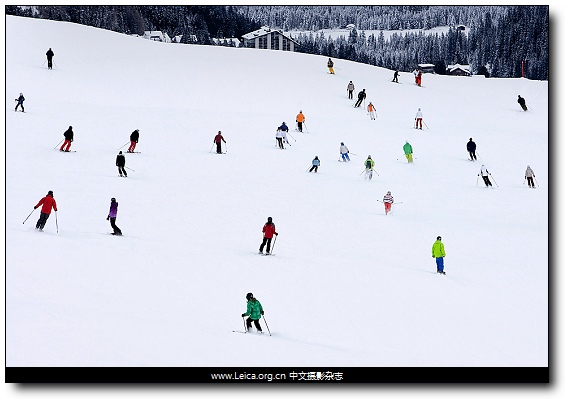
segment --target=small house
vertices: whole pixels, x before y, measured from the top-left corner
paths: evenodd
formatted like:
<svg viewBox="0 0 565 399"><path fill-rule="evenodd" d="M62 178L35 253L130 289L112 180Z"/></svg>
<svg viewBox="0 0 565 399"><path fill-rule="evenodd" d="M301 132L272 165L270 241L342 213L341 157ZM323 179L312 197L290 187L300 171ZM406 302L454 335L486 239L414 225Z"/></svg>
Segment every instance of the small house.
<svg viewBox="0 0 565 399"><path fill-rule="evenodd" d="M161 42L167 43L171 43L171 41L170 37L166 33L159 31L145 31L143 37L146 39Z"/></svg>
<svg viewBox="0 0 565 399"><path fill-rule="evenodd" d="M266 49L288 51L296 51L298 43L289 36L283 33L283 31L279 29L274 29L264 26L257 30L246 34L242 36L243 42L243 46L247 48Z"/></svg>
<svg viewBox="0 0 565 399"><path fill-rule="evenodd" d="M435 65L433 64L418 64L418 69L423 73L435 73Z"/></svg>
<svg viewBox="0 0 565 399"><path fill-rule="evenodd" d="M449 65L446 69L446 73L447 75L458 76L471 76L470 68L469 65L464 65L457 64L453 65Z"/></svg>

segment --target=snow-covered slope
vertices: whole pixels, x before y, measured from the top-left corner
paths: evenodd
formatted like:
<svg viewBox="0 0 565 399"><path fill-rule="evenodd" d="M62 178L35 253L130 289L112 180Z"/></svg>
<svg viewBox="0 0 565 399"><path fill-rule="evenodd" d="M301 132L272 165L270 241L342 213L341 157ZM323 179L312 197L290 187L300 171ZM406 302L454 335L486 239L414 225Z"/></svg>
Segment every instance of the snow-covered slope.
<svg viewBox="0 0 565 399"><path fill-rule="evenodd" d="M163 44L80 25L8 16L6 28L6 366L430 366L548 366L548 83L521 79L483 79L424 75L422 89L414 85L411 74L401 74L400 84L391 83L392 71L335 59L336 75L327 74L326 57L266 50ZM262 303L272 337L234 334L242 325L246 292L253 292ZM21 224L47 190L53 190L60 211L51 216L43 233L33 231L38 211ZM285 120L292 127L299 109L306 115L307 134L291 130L290 146L283 151L275 148L275 128ZM139 154L126 154L129 178L119 178L113 161L133 130L140 129ZM262 226L271 215L279 231L273 257L257 256ZM351 79L377 107L378 118L372 122L364 109L354 109L345 89ZM446 249L446 276L436 274L430 246L440 234ZM111 196L119 201L118 223L125 236L113 237L107 217ZM74 153L64 154L54 149L70 124L75 130ZM367 154L375 158L378 175L368 182L361 175ZM211 149L216 131L221 130L227 142L227 154L218 156ZM476 177L483 162L498 184L488 190ZM541 187L533 191L524 184L524 169L530 164ZM379 201L389 189L398 203L386 217ZM478 145L479 163L468 161L465 146L470 136ZM415 163L408 166L401 149L407 139L414 147ZM337 162L342 140L354 154L350 163ZM415 112L421 106L428 129L413 130ZM26 113L13 112L14 98L24 92ZM41 65L50 46L55 53L53 71ZM322 161L318 174L306 172L315 155ZM526 99L531 111L522 112L516 101L518 93Z"/></svg>

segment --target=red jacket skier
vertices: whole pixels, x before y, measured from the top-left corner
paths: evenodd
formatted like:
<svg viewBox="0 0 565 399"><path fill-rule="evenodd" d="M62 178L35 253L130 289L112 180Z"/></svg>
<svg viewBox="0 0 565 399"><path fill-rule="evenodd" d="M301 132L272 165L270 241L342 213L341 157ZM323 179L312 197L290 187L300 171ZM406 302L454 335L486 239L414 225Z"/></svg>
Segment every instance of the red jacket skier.
<svg viewBox="0 0 565 399"><path fill-rule="evenodd" d="M216 152L219 154L223 153L222 152L221 145L222 140L225 144L226 142L221 133L221 131L218 131L218 134L215 136L214 141L216 144L217 148Z"/></svg>
<svg viewBox="0 0 565 399"><path fill-rule="evenodd" d="M272 218L268 217L267 223L263 227L262 231L264 235L262 243L260 246L259 251L262 255L264 246L266 245L267 246L266 251L266 255L270 254L271 242L274 235L278 235L275 228L275 224L272 222Z"/></svg>
<svg viewBox="0 0 565 399"><path fill-rule="evenodd" d="M35 210L40 206L42 206L40 217L36 225L36 229L43 231L46 222L50 215L52 208L56 213L57 207L55 199L53 197L53 192L49 191L47 195L41 199L38 203L34 208Z"/></svg>

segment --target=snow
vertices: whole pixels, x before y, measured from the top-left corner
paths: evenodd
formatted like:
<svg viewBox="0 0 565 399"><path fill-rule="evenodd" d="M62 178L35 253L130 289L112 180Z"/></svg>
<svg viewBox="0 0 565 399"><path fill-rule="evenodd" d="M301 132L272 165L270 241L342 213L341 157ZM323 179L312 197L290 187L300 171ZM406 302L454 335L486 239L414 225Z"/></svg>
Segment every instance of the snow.
<svg viewBox="0 0 565 399"><path fill-rule="evenodd" d="M548 82L522 79L494 79L423 75L423 89L414 85L411 73L400 73L400 84L391 83L393 71L334 58L336 75L327 74L326 57L278 51L189 45L168 46L108 31L67 23L7 16L6 31L6 366L21 366L322 366L327 367L547 367L549 347L548 240ZM253 292L262 303L272 337L260 337L231 333L241 328L246 292ZM43 234L33 230L40 211L21 223L48 190L53 190L59 211L50 217ZM119 178L113 160L134 129L140 129L139 154L126 154L129 178ZM257 256L262 226L270 215L277 226L276 257ZM376 107L378 118L372 122L364 109L354 109L345 90L350 79ZM436 274L430 246L440 234L446 249L445 276ZM113 237L107 217L111 196L120 202L117 221L125 236ZM291 128L290 146L283 151L275 148L275 130L284 120ZM76 136L69 155L53 149L71 124ZM476 177L483 162L495 178L495 189L486 188ZM376 162L377 175L369 182L360 175L368 153ZM532 166L540 186L535 191L523 184L526 165ZM389 189L398 203L386 217L380 200ZM225 155L214 154L213 139L219 129L227 142ZM470 136L477 143L478 163L468 161L465 146ZM305 112L307 133L292 130L298 110ZM414 165L408 165L401 150L406 139L414 146ZM350 163L337 162L342 140L354 154ZM414 130L414 115L420 106L428 129ZM23 91L26 113L13 112L14 99ZM50 46L55 53L53 71L41 64ZM317 174L307 172L315 155L322 161ZM519 93L531 109L523 113L516 101Z"/></svg>

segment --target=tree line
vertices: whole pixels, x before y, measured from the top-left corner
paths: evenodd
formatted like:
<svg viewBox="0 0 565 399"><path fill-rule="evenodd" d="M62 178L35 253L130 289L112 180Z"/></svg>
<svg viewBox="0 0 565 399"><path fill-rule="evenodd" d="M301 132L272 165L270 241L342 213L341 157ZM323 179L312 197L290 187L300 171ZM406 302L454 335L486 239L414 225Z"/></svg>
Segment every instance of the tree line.
<svg viewBox="0 0 565 399"><path fill-rule="evenodd" d="M323 29L337 29L353 23L356 27L348 33L337 37L325 37L323 33L290 34L299 44L297 51L354 61L401 71L412 71L419 63L434 64L436 73L445 74L447 64L470 65L471 73L506 78L522 76L522 62L526 78L540 80L549 80L549 6L109 6L102 6L6 6L6 14L73 22L128 34L142 34L147 30L160 30L172 37L182 35L181 43L214 45L212 38L240 38L245 34L265 25L288 32L301 31L317 32ZM407 30L426 30L441 26L450 27L447 33L412 32ZM365 31L398 30L385 40L383 33L366 35ZM219 45L235 45L230 40L220 40Z"/></svg>

